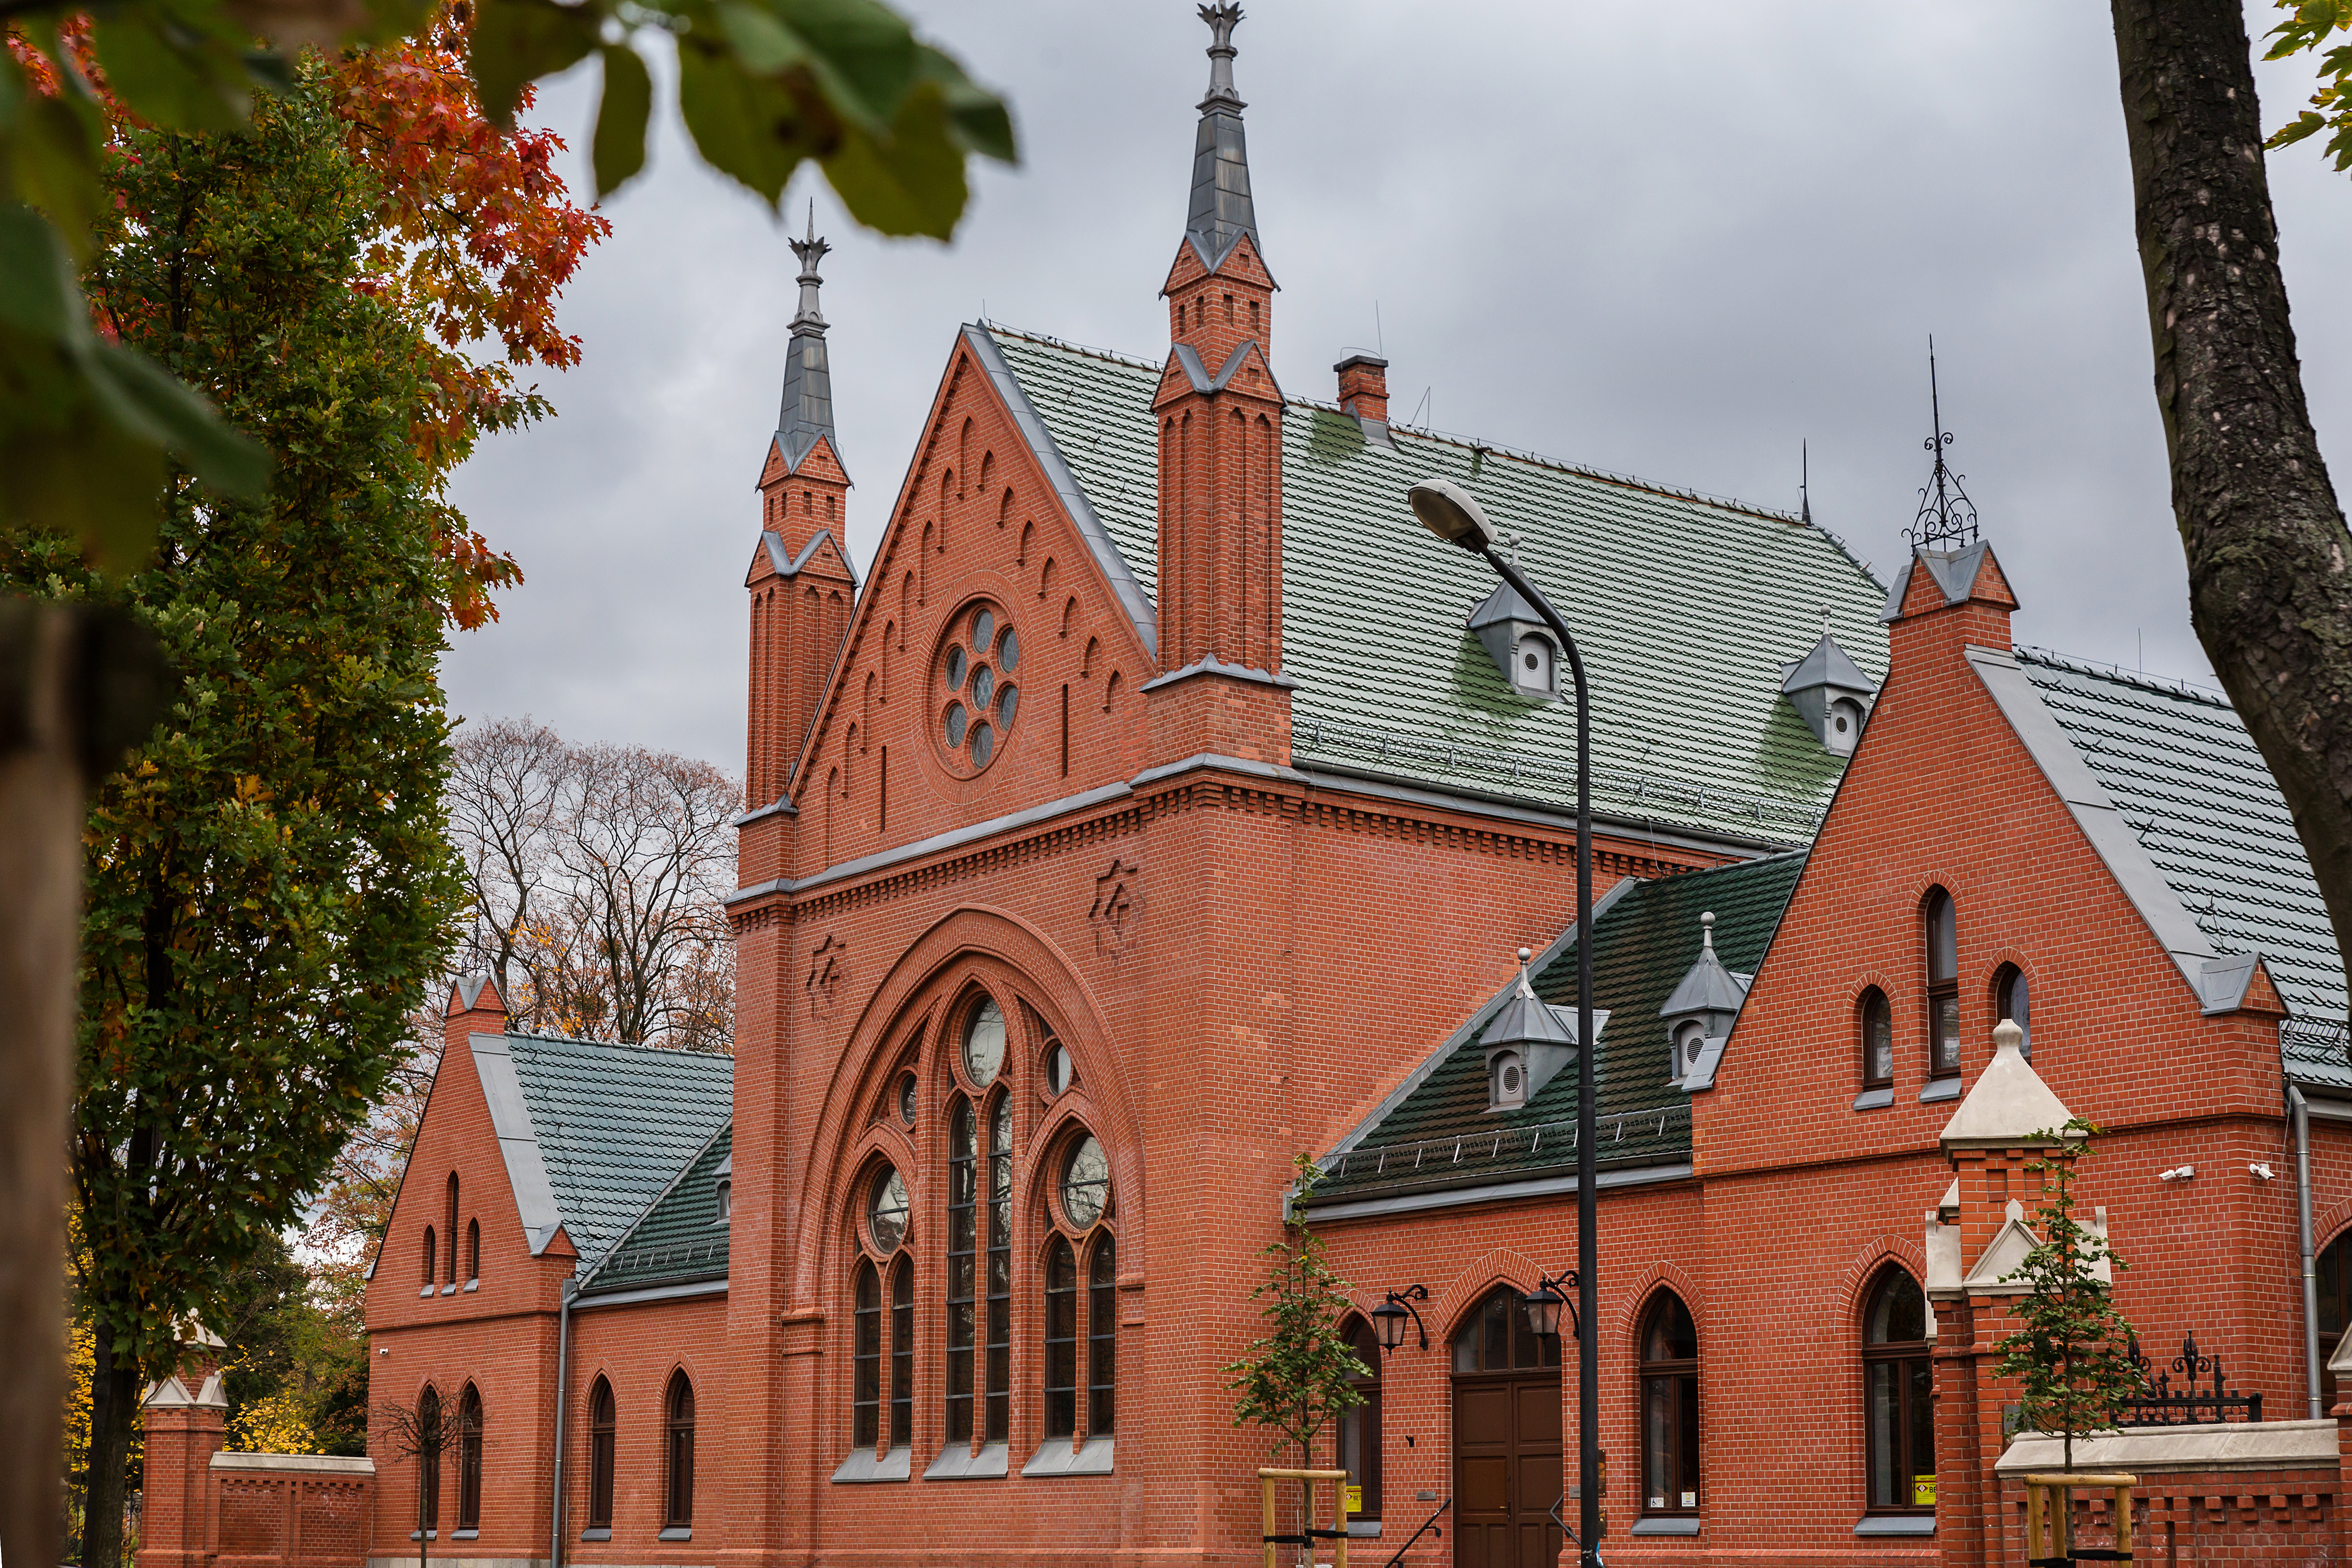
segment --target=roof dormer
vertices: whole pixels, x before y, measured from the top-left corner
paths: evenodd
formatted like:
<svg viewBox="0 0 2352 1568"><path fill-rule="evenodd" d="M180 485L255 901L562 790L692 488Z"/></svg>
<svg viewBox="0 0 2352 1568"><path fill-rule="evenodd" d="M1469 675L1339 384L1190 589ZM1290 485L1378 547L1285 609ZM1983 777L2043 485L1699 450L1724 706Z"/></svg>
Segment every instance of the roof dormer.
<svg viewBox="0 0 2352 1568"><path fill-rule="evenodd" d="M1853 663L1825 628L1820 640L1805 656L1784 668L1781 691L1825 749L1840 757L1852 754L1878 688Z"/></svg>
<svg viewBox="0 0 2352 1568"><path fill-rule="evenodd" d="M1521 969L1509 996L1483 1031L1490 1111L1516 1110L1530 1103L1556 1075L1574 1060L1577 1038L1574 1010L1546 1003L1534 992L1528 971L1532 950L1523 947L1517 953ZM1596 1009L1593 1019L1596 1040L1601 1036L1608 1016L1607 1009Z"/></svg>
<svg viewBox="0 0 2352 1568"><path fill-rule="evenodd" d="M1752 977L1732 973L1721 962L1713 946L1714 914L1701 914L1702 948L1696 959L1659 1010L1665 1022L1670 1047L1669 1079L1679 1084L1701 1086L1700 1080L1711 1085L1714 1063L1741 1009Z"/></svg>
<svg viewBox="0 0 2352 1568"><path fill-rule="evenodd" d="M1559 652L1553 635L1535 609L1507 583L1502 583L1469 614L1467 625L1478 637L1515 695L1531 701L1559 700Z"/></svg>

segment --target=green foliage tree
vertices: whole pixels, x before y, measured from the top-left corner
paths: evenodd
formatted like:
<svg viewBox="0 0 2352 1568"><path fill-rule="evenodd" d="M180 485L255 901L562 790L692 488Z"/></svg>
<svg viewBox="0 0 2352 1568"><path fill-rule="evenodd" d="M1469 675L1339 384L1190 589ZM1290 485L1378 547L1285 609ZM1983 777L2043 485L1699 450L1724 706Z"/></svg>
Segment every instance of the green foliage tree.
<svg viewBox="0 0 2352 1568"><path fill-rule="evenodd" d="M142 1380L166 1369L177 1320L231 1321L239 1273L275 1247L384 1086L462 895L439 813L450 730L436 683L444 581L434 550L439 496L412 434L425 396L423 324L368 291L360 259L376 200L312 74L257 108L250 133L128 131L112 182L119 199L91 275L94 296L114 332L195 385L270 447L277 471L266 499L226 502L184 479L164 491L155 559L141 571L108 577L89 567L70 533L45 530L0 538L0 585L58 601L108 605L152 629L186 685L159 729L98 789L88 813L71 1169L88 1253L80 1291L96 1325L84 1563L116 1568L126 1443Z"/></svg>
<svg viewBox="0 0 2352 1568"><path fill-rule="evenodd" d="M2030 1429L2062 1434L2065 1469L2072 1469L2074 1436L2113 1427L2124 1403L2141 1390L2143 1380L2130 1355L2133 1329L2113 1301L2111 1286L2093 1272L2102 1260L2116 1273L2128 1267L2102 1237L2077 1221L2074 1183L2100 1128L2077 1116L2062 1129L2039 1131L2034 1139L2060 1151L2028 1163L2025 1171L2041 1174L2048 1197L2037 1212L2042 1235L2011 1276L2028 1288L2012 1308L2021 1327L1997 1343L1997 1375L2019 1380L2021 1423Z"/></svg>
<svg viewBox="0 0 2352 1568"><path fill-rule="evenodd" d="M1341 1321L1352 1306L1347 1283L1328 1267L1321 1239L1313 1232L1305 1207L1324 1174L1307 1154L1294 1155L1295 1179L1283 1236L1262 1249L1267 1274L1250 1292L1268 1332L1249 1344L1242 1357L1226 1366L1226 1390L1235 1396L1234 1425L1268 1427L1295 1448L1297 1469L1310 1468L1314 1439L1336 1418L1364 1401L1351 1380L1370 1375L1339 1331ZM1312 1516L1309 1488L1301 1484L1302 1524Z"/></svg>

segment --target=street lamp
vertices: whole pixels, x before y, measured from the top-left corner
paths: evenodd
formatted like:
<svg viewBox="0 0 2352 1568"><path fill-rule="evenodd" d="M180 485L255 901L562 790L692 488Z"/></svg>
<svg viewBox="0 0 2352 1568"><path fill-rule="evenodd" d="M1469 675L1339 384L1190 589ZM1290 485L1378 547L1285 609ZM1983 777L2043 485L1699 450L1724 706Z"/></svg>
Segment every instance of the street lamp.
<svg viewBox="0 0 2352 1568"><path fill-rule="evenodd" d="M1581 1322L1597 1322L1595 1092L1591 968L1591 867L1589 782L1590 708L1586 674L1577 647L1562 617L1510 559L1496 552L1497 531L1467 490L1445 479L1432 478L1412 486L1409 502L1421 523L1442 540L1482 557L1497 575L1534 608L1558 639L1572 674L1576 704L1578 1009L1578 1267L1569 1279L1577 1285ZM1587 1568L1600 1568L1597 1546L1600 1531L1597 1335L1580 1336L1579 1562Z"/></svg>
<svg viewBox="0 0 2352 1568"><path fill-rule="evenodd" d="M1560 1276L1541 1276L1536 1289L1523 1294L1520 1300L1531 1332L1538 1337L1550 1338L1559 1335L1562 1308L1566 1308L1570 1321L1571 1337L1582 1341L1580 1325L1575 1303L1562 1293L1560 1287L1564 1285L1572 1290L1579 1286L1579 1273L1569 1270Z"/></svg>
<svg viewBox="0 0 2352 1568"><path fill-rule="evenodd" d="M1380 1345L1384 1353L1392 1352L1402 1344L1408 1318L1419 1331L1420 1349L1429 1349L1425 1327L1412 1302L1429 1299L1425 1286L1414 1283L1402 1291L1389 1291L1382 1304L1373 1309L1370 1314Z"/></svg>

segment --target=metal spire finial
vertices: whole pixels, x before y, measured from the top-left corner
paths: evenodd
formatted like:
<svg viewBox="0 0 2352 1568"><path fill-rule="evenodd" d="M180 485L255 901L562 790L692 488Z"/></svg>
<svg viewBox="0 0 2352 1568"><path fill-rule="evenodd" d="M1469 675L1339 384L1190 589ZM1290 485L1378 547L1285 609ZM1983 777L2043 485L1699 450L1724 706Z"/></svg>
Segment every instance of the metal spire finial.
<svg viewBox="0 0 2352 1568"><path fill-rule="evenodd" d="M1517 952L1519 969L1519 995L1530 998L1535 997L1528 972L1528 965L1533 956L1532 949L1522 946Z"/></svg>
<svg viewBox="0 0 2352 1568"><path fill-rule="evenodd" d="M1232 33L1244 16L1241 5L1228 1L1198 6L1200 17L1212 29L1213 40L1207 51L1212 68L1209 89L1198 106L1202 116L1196 133L1195 159L1186 228L1205 266L1213 271L1244 233L1257 240L1241 111L1246 107L1234 85Z"/></svg>
<svg viewBox="0 0 2352 1568"><path fill-rule="evenodd" d="M1809 441L1801 437L1801 517L1805 526L1811 526L1809 495Z"/></svg>
<svg viewBox="0 0 2352 1568"><path fill-rule="evenodd" d="M787 240L800 263L798 309L792 322L777 436L783 448L788 468L794 469L820 438L834 439L830 393L829 360L824 340L827 323L819 306L819 263L831 248L814 231L813 198L808 210L806 237Z"/></svg>
<svg viewBox="0 0 2352 1568"><path fill-rule="evenodd" d="M1945 460L1945 450L1955 438L1942 428L1933 337L1929 339L1932 430L1923 446L1935 455L1930 485L1919 490L1920 506L1913 525L1905 535L1915 549L1959 549L1975 543L1979 533L1977 510L1962 486L1963 476L1950 470Z"/></svg>
<svg viewBox="0 0 2352 1568"><path fill-rule="evenodd" d="M1243 19L1244 12L1236 0L1232 3L1199 5L1198 10L1202 20L1211 27L1213 39L1207 52L1213 64L1209 91L1200 106L1204 111L1213 103L1228 103L1235 109L1244 108L1234 83L1232 63L1237 52L1232 42L1233 28Z"/></svg>

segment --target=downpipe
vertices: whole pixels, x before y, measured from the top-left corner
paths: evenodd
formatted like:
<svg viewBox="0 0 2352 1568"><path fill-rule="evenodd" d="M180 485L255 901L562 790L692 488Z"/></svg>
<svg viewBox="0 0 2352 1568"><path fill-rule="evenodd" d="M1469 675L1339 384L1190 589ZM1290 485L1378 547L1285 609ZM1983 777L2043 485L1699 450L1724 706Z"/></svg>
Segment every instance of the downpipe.
<svg viewBox="0 0 2352 1568"><path fill-rule="evenodd" d="M2321 1420L2321 1367L2316 1311L2316 1296L2308 1103L2298 1086L2289 1082L2287 1095L2295 1148L2297 1200L2305 1353L2305 1376L2308 1420Z"/></svg>
<svg viewBox="0 0 2352 1568"><path fill-rule="evenodd" d="M576 1279L567 1278L562 1282L559 1315L559 1349L553 1423L552 1491L551 1501L551 1568L563 1568L565 1474L571 1324L572 1303L577 1289ZM2308 1291L2308 1260L2306 1256L2306 1287Z"/></svg>

